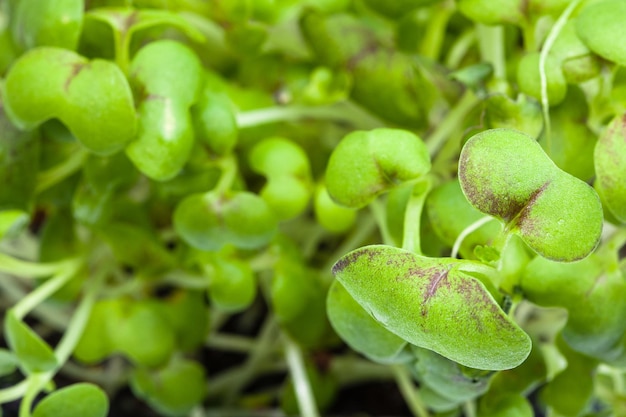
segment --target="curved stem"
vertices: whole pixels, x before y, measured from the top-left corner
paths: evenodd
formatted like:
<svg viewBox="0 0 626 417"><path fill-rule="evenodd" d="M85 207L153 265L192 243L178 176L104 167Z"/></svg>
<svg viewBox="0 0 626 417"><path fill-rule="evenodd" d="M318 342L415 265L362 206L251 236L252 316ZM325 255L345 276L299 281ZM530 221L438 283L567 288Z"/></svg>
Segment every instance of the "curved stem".
<svg viewBox="0 0 626 417"><path fill-rule="evenodd" d="M379 199L374 199L369 205L370 210L371 210L383 239L383 243L387 245L393 245L394 241L389 231L386 219L386 211L383 205Z"/></svg>
<svg viewBox="0 0 626 417"><path fill-rule="evenodd" d="M35 192L39 193L47 189L60 182L79 170L82 166L88 154L84 149L79 149L61 163L38 174L37 183Z"/></svg>
<svg viewBox="0 0 626 417"><path fill-rule="evenodd" d="M541 94L541 102L544 118L546 138L546 152L549 156L551 153L551 127L549 111L549 105L547 88L546 63L548 55L555 41L571 14L580 2L582 0L573 0L559 17L551 29L540 52L539 67Z"/></svg>
<svg viewBox="0 0 626 417"><path fill-rule="evenodd" d="M21 260L0 252L0 272L9 274L21 277L36 278L48 277L66 269L71 262L67 260L51 263L39 263Z"/></svg>
<svg viewBox="0 0 626 417"><path fill-rule="evenodd" d="M237 162L234 156L230 155L225 157L220 160L218 165L222 171L221 175L216 185L212 191L223 193L229 190L232 186L236 178L238 170Z"/></svg>
<svg viewBox="0 0 626 417"><path fill-rule="evenodd" d="M417 184L414 188L407 204L405 213L403 235L403 241L402 248L420 255L422 254L421 245L421 217L425 200L430 189L430 184L427 179L425 183Z"/></svg>
<svg viewBox="0 0 626 417"><path fill-rule="evenodd" d="M383 126L383 122L352 104L347 102L326 106L301 106L295 105L291 106L273 107L242 112L237 115L237 124L240 129L278 122L292 121L296 121L304 119L327 120L350 123L357 127L364 129L370 129Z"/></svg>
<svg viewBox="0 0 626 417"><path fill-rule="evenodd" d="M288 337L284 337L285 354L287 362L292 379L301 417L320 417L312 389L307 375L302 352L297 344Z"/></svg>
<svg viewBox="0 0 626 417"><path fill-rule="evenodd" d="M412 413L415 417L431 417L423 402L415 386L409 376L404 366L395 364L397 365L391 365L397 383L402 395L410 409Z"/></svg>
<svg viewBox="0 0 626 417"><path fill-rule="evenodd" d="M494 73L494 77L499 80L503 80L506 79L506 62L504 46L504 27L500 25L496 26L488 26L481 24L476 24L476 30L478 35L481 57L482 61L490 63L493 67Z"/></svg>
<svg viewBox="0 0 626 417"><path fill-rule="evenodd" d="M457 258L460 248L463 242L467 236L477 230L484 225L490 221L495 219L490 216L484 216L471 224L464 229L459 235L455 241L452 248L451 254L451 258Z"/></svg>
<svg viewBox="0 0 626 417"><path fill-rule="evenodd" d="M76 260L71 263L56 275L46 281L41 285L32 291L22 299L13 307L16 317L21 319L29 313L33 309L48 298L57 291L71 279L75 276L81 265L80 261Z"/></svg>

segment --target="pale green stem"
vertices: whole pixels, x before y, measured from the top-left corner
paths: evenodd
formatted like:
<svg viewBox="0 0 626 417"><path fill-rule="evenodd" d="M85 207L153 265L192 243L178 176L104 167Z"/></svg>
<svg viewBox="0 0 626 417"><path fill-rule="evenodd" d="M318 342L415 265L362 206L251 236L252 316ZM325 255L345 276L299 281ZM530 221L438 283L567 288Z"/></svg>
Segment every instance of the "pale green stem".
<svg viewBox="0 0 626 417"><path fill-rule="evenodd" d="M44 373L31 374L28 378L10 389L0 390L0 403L16 400L23 396L20 406L20 417L29 417L32 403L36 396L52 379L61 367L69 358L80 338L83 332L102 282L106 275L106 269L97 274L93 282L90 283L86 292L75 311L65 333L56 348L54 353L57 360L57 366L53 369Z"/></svg>
<svg viewBox="0 0 626 417"><path fill-rule="evenodd" d="M466 237L490 221L495 219L490 216L486 216L479 219L468 226L461 232L455 241L452 248L451 254L451 258L457 258L460 248L462 244Z"/></svg>
<svg viewBox="0 0 626 417"><path fill-rule="evenodd" d="M428 194L429 188L428 183L425 188L419 190L419 195L415 195L412 193L407 204L405 213L403 235L403 239L402 248L420 255L422 254L421 245L421 226L421 217L425 200Z"/></svg>
<svg viewBox="0 0 626 417"><path fill-rule="evenodd" d="M471 46L475 43L477 39L475 31L472 29L468 29L456 39L455 43L451 47L445 60L445 64L447 68L457 69L463 60Z"/></svg>
<svg viewBox="0 0 626 417"><path fill-rule="evenodd" d="M389 231L386 219L386 210L382 203L379 199L375 199L368 205L376 221L376 223L381 234L384 244L388 245L392 245L394 241Z"/></svg>
<svg viewBox="0 0 626 417"><path fill-rule="evenodd" d="M304 361L301 349L295 342L285 335L284 340L285 353L286 359L292 379L295 393L300 412L299 416L306 417L321 417L317 407L312 389L307 375Z"/></svg>
<svg viewBox="0 0 626 417"><path fill-rule="evenodd" d="M230 189L235 181L238 170L237 162L234 156L230 155L225 157L220 160L219 165L222 171L222 172L217 184L212 191L220 193L224 193Z"/></svg>
<svg viewBox="0 0 626 417"><path fill-rule="evenodd" d="M506 79L506 62L504 46L504 27L500 25L496 26L489 26L481 24L477 24L476 29L478 36L481 57L482 61L490 63L493 67L495 78L501 80Z"/></svg>
<svg viewBox="0 0 626 417"><path fill-rule="evenodd" d="M60 182L79 170L82 166L88 154L84 149L78 149L60 164L39 173L37 177L37 183L35 191L36 193L40 193L45 190Z"/></svg>
<svg viewBox="0 0 626 417"><path fill-rule="evenodd" d="M237 124L240 129L271 123L290 121L296 121L305 119L322 120L329 120L339 122L347 122L362 129L370 129L383 126L384 123L366 112L349 103L346 102L328 106L295 106L273 107L242 112L237 115Z"/></svg>
<svg viewBox="0 0 626 417"><path fill-rule="evenodd" d="M545 41L540 53L539 65L539 69L541 93L541 102L544 118L546 138L546 152L549 156L551 153L551 124L549 112L549 106L547 86L546 63L549 53L556 39L567 22L571 14L581 1L579 0L573 0L559 17L551 29Z"/></svg>
<svg viewBox="0 0 626 417"><path fill-rule="evenodd" d="M463 405L464 417L476 417L476 405L474 401L472 400L467 400Z"/></svg>
<svg viewBox="0 0 626 417"><path fill-rule="evenodd" d="M37 306L48 298L57 291L73 277L74 277L81 265L80 261L73 261L72 263L67 265L67 267L29 293L14 306L13 309L17 318L21 319Z"/></svg>
<svg viewBox="0 0 626 417"><path fill-rule="evenodd" d="M208 336L204 345L212 349L237 352L249 353L256 348L256 341L255 339L242 336L223 333L213 333Z"/></svg>
<svg viewBox="0 0 626 417"><path fill-rule="evenodd" d="M39 263L21 260L0 252L0 271L9 274L21 277L36 278L46 277L57 273L62 270L66 269L68 265L71 261L66 260L52 263Z"/></svg>
<svg viewBox="0 0 626 417"><path fill-rule="evenodd" d="M443 2L439 5L432 8L433 12L428 21L426 32L424 37L421 42L419 51L421 55L438 62L441 51L441 48L446 31L447 24L451 16L455 10L454 5L449 2Z"/></svg>
<svg viewBox="0 0 626 417"><path fill-rule="evenodd" d="M391 365L397 384L403 397L412 413L416 417L431 417L421 398L418 391L404 366L395 364L396 365Z"/></svg>
<svg viewBox="0 0 626 417"><path fill-rule="evenodd" d="M452 134L461 124L464 118L480 103L480 99L471 91L467 90L452 110L450 110L442 121L438 125L431 135L425 140L430 156L433 157Z"/></svg>

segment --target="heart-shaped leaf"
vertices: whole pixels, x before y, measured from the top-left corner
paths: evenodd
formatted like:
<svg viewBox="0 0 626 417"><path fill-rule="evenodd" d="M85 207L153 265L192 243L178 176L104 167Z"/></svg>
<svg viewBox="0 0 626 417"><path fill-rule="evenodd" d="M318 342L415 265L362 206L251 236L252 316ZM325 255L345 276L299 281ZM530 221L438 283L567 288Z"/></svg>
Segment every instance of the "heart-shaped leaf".
<svg viewBox="0 0 626 417"><path fill-rule="evenodd" d="M276 225L276 219L265 201L253 193L242 191L223 194L215 192L190 195L179 204L174 213L173 219L175 229L187 243L196 248L204 250L217 250L229 243L241 248L252 249L259 248L267 244L275 233Z"/></svg>
<svg viewBox="0 0 626 417"><path fill-rule="evenodd" d="M343 205L355 208L363 207L373 200L376 196L395 187L412 180L417 180L429 172L431 165L427 148L420 138L408 131L398 129L381 128L368 131L356 131L346 135L331 154L326 171L326 181L328 192L334 200Z"/></svg>
<svg viewBox="0 0 626 417"><path fill-rule="evenodd" d="M33 417L56 417L60 416L69 417L103 417L107 416L109 408L109 401L106 395L102 389L93 384L87 383L78 383L58 390L47 396L38 403L33 413Z"/></svg>
<svg viewBox="0 0 626 417"><path fill-rule="evenodd" d="M54 369L57 365L57 361L51 347L38 335L20 319L16 316L14 310L9 310L5 317L5 335L8 345L15 354L19 361L20 366L28 373L45 372Z"/></svg>
<svg viewBox="0 0 626 417"><path fill-rule="evenodd" d="M136 135L136 118L132 94L126 78L118 66L110 62L98 59L90 61L71 51L54 47L41 47L34 49L23 55L16 61L7 74L2 92L7 113L11 119L21 129L31 129L49 119L58 118L66 125L79 142L92 152L104 155L115 153L120 150Z"/></svg>
<svg viewBox="0 0 626 417"><path fill-rule="evenodd" d="M622 65L626 65L626 45L621 40L626 32L624 22L626 19L626 3L621 0L605 0L603 1L591 2L587 7L583 8L577 18L576 27L577 33L581 40L594 52L604 58Z"/></svg>
<svg viewBox="0 0 626 417"><path fill-rule="evenodd" d="M589 185L557 168L535 140L520 132L507 129L493 129L474 135L465 145L460 155L459 168L459 177L462 189L469 202L480 211L498 218L504 222L508 231L516 233L534 250L546 258L562 261L574 261L585 257L594 249L599 241L603 222L602 206L597 194Z"/></svg>
<svg viewBox="0 0 626 417"><path fill-rule="evenodd" d="M336 278L357 302L388 330L415 345L435 351L441 355L466 366L479 369L498 370L513 368L523 362L529 353L531 346L530 339L502 310L481 282L462 270L465 262L449 259L437 259L422 257L401 249L380 245L375 245L355 250L342 257L332 268Z"/></svg>
<svg viewBox="0 0 626 417"><path fill-rule="evenodd" d="M330 322L334 329L351 348L375 361L383 363L395 362L394 360L407 344L405 340L388 330L359 305L339 282L334 280L329 290L327 300L327 311Z"/></svg>
<svg viewBox="0 0 626 417"><path fill-rule="evenodd" d="M626 171L624 168L624 156L626 156L626 114L613 119L599 139L595 147L594 158L596 174L596 181L595 185L603 200L610 212L622 223L626 223Z"/></svg>

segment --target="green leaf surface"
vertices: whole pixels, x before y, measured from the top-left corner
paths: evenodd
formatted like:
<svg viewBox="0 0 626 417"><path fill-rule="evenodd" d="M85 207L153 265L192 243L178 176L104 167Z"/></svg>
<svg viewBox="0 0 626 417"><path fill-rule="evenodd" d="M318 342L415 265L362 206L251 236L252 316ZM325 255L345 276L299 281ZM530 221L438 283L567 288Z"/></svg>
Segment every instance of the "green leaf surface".
<svg viewBox="0 0 626 417"><path fill-rule="evenodd" d="M621 0L602 0L604 1L589 2L590 4L582 9L577 19L576 26L577 33L581 40L594 52L607 60L612 61L621 65L626 65L626 45L621 41L626 35L626 27L623 23L626 18L626 3Z"/></svg>
<svg viewBox="0 0 626 417"><path fill-rule="evenodd" d="M562 261L574 261L587 257L599 242L603 220L602 208L598 195L589 185L557 168L535 140L520 132L507 129L493 129L474 135L465 145L460 155L459 168L459 177L462 189L467 199L474 207L503 221L507 230L519 234L530 247L541 255L550 259Z"/></svg>
<svg viewBox="0 0 626 417"><path fill-rule="evenodd" d="M18 359L21 368L28 373L45 372L54 369L57 365L57 360L51 347L38 335L34 331L15 315L14 310L10 310L6 313L4 322L5 326L4 332L8 345Z"/></svg>
<svg viewBox="0 0 626 417"><path fill-rule="evenodd" d="M435 259L422 257L401 249L379 245L375 245L352 251L340 259L333 268L334 275L358 303L386 328L411 343L421 347L433 350L443 356L472 368L497 370L513 368L523 362L530 351L530 338L503 312L482 283L463 271L463 262L446 259Z"/></svg>
<svg viewBox="0 0 626 417"><path fill-rule="evenodd" d="M108 61L97 59L91 61L71 51L54 47L40 47L31 50L18 59L7 74L2 92L5 106L8 115L18 128L31 129L52 118L58 118L66 125L79 142L92 152L103 155L107 155L120 151L136 134L136 119L132 93L124 75L118 66Z"/></svg>
<svg viewBox="0 0 626 417"><path fill-rule="evenodd" d="M416 180L427 174L430 169L430 159L427 148L420 138L410 132L398 129L380 128L369 131L356 131L345 136L330 156L326 170L326 183L329 194L338 203L348 207L359 208L365 206L380 194L409 181Z"/></svg>
<svg viewBox="0 0 626 417"><path fill-rule="evenodd" d="M54 46L72 50L76 49L82 28L84 4L82 0L20 0L13 11L10 19L13 38L14 42L25 50L40 46Z"/></svg>
<svg viewBox="0 0 626 417"><path fill-rule="evenodd" d="M597 174L595 186L607 207L616 219L623 223L626 223L626 172L623 161L626 154L626 115L615 117L609 124L606 129L600 137L595 147L594 158L596 173Z"/></svg>
<svg viewBox="0 0 626 417"><path fill-rule="evenodd" d="M393 363L403 349L407 345L406 341L388 330L357 303L341 284L336 279L330 287L327 298L327 311L330 322L334 329L339 335L351 348L375 361L383 363Z"/></svg>
<svg viewBox="0 0 626 417"><path fill-rule="evenodd" d="M14 372L17 368L19 364L19 360L11 351L4 349L0 348L0 377L8 375Z"/></svg>
<svg viewBox="0 0 626 417"><path fill-rule="evenodd" d="M210 192L205 194L193 194L184 199L176 208L173 219L175 229L187 243L196 248L204 250L217 250L229 243L241 248L252 249L259 248L267 244L275 233L276 221L273 214L265 201L253 193L247 192L231 192L224 194Z"/></svg>
<svg viewBox="0 0 626 417"><path fill-rule="evenodd" d="M34 417L106 417L109 409L109 401L104 391L96 385L88 383L77 383L53 392L38 403L32 415Z"/></svg>

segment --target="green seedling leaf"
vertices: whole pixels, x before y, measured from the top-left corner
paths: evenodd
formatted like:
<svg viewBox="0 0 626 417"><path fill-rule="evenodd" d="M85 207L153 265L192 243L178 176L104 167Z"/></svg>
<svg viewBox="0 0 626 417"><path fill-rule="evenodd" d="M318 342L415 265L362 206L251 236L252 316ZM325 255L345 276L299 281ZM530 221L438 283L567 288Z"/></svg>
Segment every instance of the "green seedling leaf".
<svg viewBox="0 0 626 417"><path fill-rule="evenodd" d="M535 415L532 407L527 398L519 394L507 394L499 397L487 406L482 406L482 401L478 412L478 416L483 417L532 417Z"/></svg>
<svg viewBox="0 0 626 417"><path fill-rule="evenodd" d="M77 383L53 392L47 396L37 404L33 413L33 417L56 417L60 416L69 417L107 417L109 408L109 401L107 396L103 390L94 384L86 383Z"/></svg>
<svg viewBox="0 0 626 417"><path fill-rule="evenodd" d="M101 7L89 11L84 17L97 20L107 24L122 37L129 38L138 31L159 26L171 26L180 30L184 33L191 39L197 42L204 42L204 36L200 31L181 16L169 11L154 9L138 9L115 7Z"/></svg>
<svg viewBox="0 0 626 417"><path fill-rule="evenodd" d="M284 138L275 137L263 140L254 146L249 157L251 168L255 171L266 176L267 182L260 192L260 196L266 201L278 218L287 219L295 217L303 212L307 207L311 194L311 171L308 158L304 150L298 145Z"/></svg>
<svg viewBox="0 0 626 417"><path fill-rule="evenodd" d="M432 350L447 358L469 367L490 370L500 370L516 367L525 360L531 348L530 339L501 309L482 283L463 271L463 262L450 259L435 259L422 257L401 249L379 245L354 250L343 257L333 266L333 274L359 304L387 329L414 345Z"/></svg>
<svg viewBox="0 0 626 417"><path fill-rule="evenodd" d="M550 51L550 55L556 57L561 63L561 67L568 83L575 84L584 82L599 75L600 71L600 59L590 51L585 44L581 41L576 32L576 19L571 19L563 26Z"/></svg>
<svg viewBox="0 0 626 417"><path fill-rule="evenodd" d="M219 310L232 313L242 311L251 305L254 300L257 293L257 285L254 272L248 263L233 257L219 256L215 256L212 260L211 264L205 266L205 270L209 278L209 296L214 306Z"/></svg>
<svg viewBox="0 0 626 417"><path fill-rule="evenodd" d="M596 178L595 186L602 198L606 206L613 216L622 223L626 223L626 171L623 164L623 155L626 155L626 115L615 117L609 124L606 129L600 137L596 145L594 155L595 168L597 177Z"/></svg>
<svg viewBox="0 0 626 417"><path fill-rule="evenodd" d="M522 0L499 0L495 1L485 0L459 0L457 4L460 12L472 20L481 23L489 25L494 25L507 23L512 24L518 24L524 21L525 17L523 13L524 8Z"/></svg>
<svg viewBox="0 0 626 417"><path fill-rule="evenodd" d="M124 75L117 65L107 61L96 59L91 61L73 52L64 49L52 47L38 47L23 55L14 63L6 77L2 92L6 112L17 127L21 129L31 129L49 119L58 118L64 123L79 142L92 152L103 155L109 155L122 149L136 135L136 118L131 91Z"/></svg>
<svg viewBox="0 0 626 417"><path fill-rule="evenodd" d="M8 345L19 361L20 367L28 374L33 373L50 371L57 366L57 361L52 349L47 343L19 318L15 314L14 310L9 310L5 316L5 335Z"/></svg>
<svg viewBox="0 0 626 417"><path fill-rule="evenodd" d="M327 333L329 325L326 314L326 292L316 272L287 256L281 256L280 260L274 265L274 276L272 280L270 298L272 308L279 322L285 331L295 340L305 346L318 346L322 337Z"/></svg>
<svg viewBox="0 0 626 417"><path fill-rule="evenodd" d="M144 400L154 409L166 416L179 416L188 415L192 408L200 403L205 396L206 376L203 366L194 361L183 359L173 359L166 367L152 372L143 368L136 368L131 377L130 385L133 392L136 396Z"/></svg>
<svg viewBox="0 0 626 417"><path fill-rule="evenodd" d="M626 46L620 40L626 32L623 22L626 18L626 4L620 0L605 0L593 2L583 8L577 18L576 25L577 34L590 50L608 60L622 65L626 65Z"/></svg>
<svg viewBox="0 0 626 417"><path fill-rule="evenodd" d="M327 298L327 313L331 324L340 337L354 350L365 355L372 360L383 363L393 363L403 349L407 345L406 341L388 330L358 304L339 282L335 280L330 287Z"/></svg>
<svg viewBox="0 0 626 417"><path fill-rule="evenodd" d="M594 254L579 262L566 264L537 257L528 264L521 281L521 287L528 300L543 306L557 306L566 308L569 312L567 324L563 330L563 336L570 346L588 355L598 357L608 356L620 341L626 329L626 323L623 319L626 314L626 284L622 275L607 271L607 260L600 256Z"/></svg>
<svg viewBox="0 0 626 417"><path fill-rule="evenodd" d="M158 303L159 310L166 319L174 331L177 339L177 346L183 351L191 351L201 346L209 329L209 315L205 300L205 292L200 290L199 291L189 290L177 290L161 302Z"/></svg>
<svg viewBox="0 0 626 417"><path fill-rule="evenodd" d="M121 314L118 320L112 321L116 318L107 318L107 325L110 339L114 347L114 351L122 353L137 365L148 367L157 367L167 363L175 348L175 335L173 329L165 319L157 304L151 300L135 301L123 298L121 306Z"/></svg>
<svg viewBox="0 0 626 417"><path fill-rule="evenodd" d="M329 194L336 202L347 207L358 208L365 206L380 194L404 183L422 178L430 169L430 160L427 148L421 139L415 135L407 131L396 129L380 128L369 131L356 131L346 135L332 153L326 169L326 183Z"/></svg>
<svg viewBox="0 0 626 417"><path fill-rule="evenodd" d="M493 129L474 135L465 145L461 153L459 165L459 177L462 189L469 202L480 211L498 218L504 222L506 230L518 234L528 246L546 258L561 261L576 261L589 255L599 242L603 222L602 207L598 196L590 186L557 168L535 140L520 132L506 129Z"/></svg>
<svg viewBox="0 0 626 417"><path fill-rule="evenodd" d="M475 398L485 393L488 389L493 372L467 368L430 350L417 347L413 347L413 354L415 355L416 361L413 366L418 380L442 396L453 401L464 402Z"/></svg>
<svg viewBox="0 0 626 417"><path fill-rule="evenodd" d="M333 201L328 192L325 184L321 183L315 189L313 205L314 203L315 216L317 223L332 233L344 233L351 228L355 223L357 215L356 210L339 205Z"/></svg>
<svg viewBox="0 0 626 417"><path fill-rule="evenodd" d="M237 247L245 249L254 249L259 248L267 244L275 233L276 225L276 220L271 210L265 201L253 193L242 191L222 194L215 192L191 195L184 199L176 208L173 218L175 229L188 244L198 249L205 250L218 250L226 244L232 244Z"/></svg>
<svg viewBox="0 0 626 417"><path fill-rule="evenodd" d="M437 187L429 194L426 200L426 210L430 224L437 236L451 248L461 233L468 227L486 216L468 203L462 191L458 180L452 180ZM501 228L497 221L492 220L467 236L462 242L459 252L465 259L473 259L477 246L490 244L499 233Z"/></svg>
<svg viewBox="0 0 626 417"><path fill-rule="evenodd" d="M521 91L526 94L538 100L541 100L540 65L539 67L540 55L537 51L523 56L517 67L517 80ZM548 101L551 106L561 103L565 97L567 90L567 82L563 73L559 59L549 54L545 66L546 73L547 91Z"/></svg>
<svg viewBox="0 0 626 417"><path fill-rule="evenodd" d="M370 7L380 13L389 17L395 18L399 18L419 7L427 6L440 1L441 0L400 0L392 2L383 2L376 0L366 0L365 3Z"/></svg>
<svg viewBox="0 0 626 417"><path fill-rule="evenodd" d="M100 362L113 353L115 347L113 339L110 334L109 328L114 329L122 318L122 304L121 299L104 299L96 302L91 311L89 318L73 353L76 359L86 364L95 364Z"/></svg>
<svg viewBox="0 0 626 417"><path fill-rule="evenodd" d="M207 83L201 93L197 103L192 107L192 113L195 131L197 139L209 147L214 152L219 155L225 155L231 152L237 143L238 137L238 128L236 120L236 110L235 106L230 99L224 92L216 91L213 86Z"/></svg>
<svg viewBox="0 0 626 417"><path fill-rule="evenodd" d="M82 28L84 3L82 0L21 0L16 3L10 19L13 39L15 43L25 50L41 46L54 46L72 50L76 49Z"/></svg>
<svg viewBox="0 0 626 417"><path fill-rule="evenodd" d="M25 132L17 129L8 118L0 102L0 185L0 210L18 209L19 210L28 211L36 186L40 155L39 133L35 131Z"/></svg>
<svg viewBox="0 0 626 417"><path fill-rule="evenodd" d="M534 100L523 94L521 94L514 100L503 94L495 94L488 97L485 102L485 123L488 128L505 128L514 129L525 133L534 138L538 138L543 128L543 118L540 105Z"/></svg>
<svg viewBox="0 0 626 417"><path fill-rule="evenodd" d="M126 148L127 155L140 171L151 178L160 181L170 179L177 175L189 158L194 143L194 135L190 112L190 107L196 102L201 90L203 72L201 62L192 50L179 42L167 40L161 40L149 44L138 52L131 63L131 83L140 94L139 103L139 137Z"/></svg>

